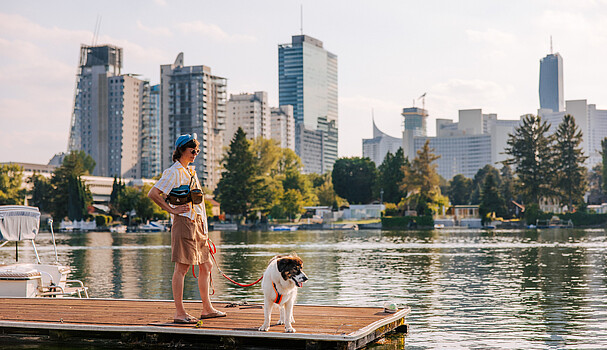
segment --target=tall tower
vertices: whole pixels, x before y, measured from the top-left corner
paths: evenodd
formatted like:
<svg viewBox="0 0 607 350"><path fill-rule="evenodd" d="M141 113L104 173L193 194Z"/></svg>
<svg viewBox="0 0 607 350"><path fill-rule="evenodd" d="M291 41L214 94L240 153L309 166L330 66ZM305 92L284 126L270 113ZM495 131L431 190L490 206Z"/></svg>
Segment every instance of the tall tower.
<svg viewBox="0 0 607 350"><path fill-rule="evenodd" d="M319 40L306 35L294 35L291 43L278 45L279 58L279 106L292 105L296 127L295 138L295 151L302 158L305 173L316 172L323 173L332 170L333 164L337 158L338 100L337 69L337 56L323 48L323 43Z"/></svg>
<svg viewBox="0 0 607 350"><path fill-rule="evenodd" d="M549 109L555 112L563 111L565 102L564 97L563 72L563 62L560 53L551 53L540 60L539 99L540 97L540 109Z"/></svg>
<svg viewBox="0 0 607 350"><path fill-rule="evenodd" d="M227 79L212 75L210 67L202 65L194 66L184 66L183 53L180 53L173 64L161 65L161 88L160 95L161 102L162 168L166 170L172 163L171 157L175 147L174 144L177 137L182 134L197 133L201 151L194 164L203 185L212 191L216 187L220 177L220 162L222 155L223 140L226 126L226 97Z"/></svg>
<svg viewBox="0 0 607 350"><path fill-rule="evenodd" d="M146 82L127 74L121 74L122 62L122 48L109 45L97 46L81 45L80 62L77 76L73 112L71 122L68 151L82 150L93 158L96 164L93 174L103 176L140 177L140 131L141 117L144 106L144 93Z"/></svg>

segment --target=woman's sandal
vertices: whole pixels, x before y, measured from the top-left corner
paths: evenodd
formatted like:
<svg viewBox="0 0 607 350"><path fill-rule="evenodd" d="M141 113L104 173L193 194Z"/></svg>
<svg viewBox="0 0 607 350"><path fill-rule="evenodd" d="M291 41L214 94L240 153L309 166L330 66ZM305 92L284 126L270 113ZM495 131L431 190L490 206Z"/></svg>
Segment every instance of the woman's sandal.
<svg viewBox="0 0 607 350"><path fill-rule="evenodd" d="M216 311L208 314L204 314L200 316L200 319L205 319L222 317L226 317L228 315L225 313L220 311Z"/></svg>
<svg viewBox="0 0 607 350"><path fill-rule="evenodd" d="M174 318L174 323L179 324L195 324L199 321L195 317L188 315L184 318Z"/></svg>

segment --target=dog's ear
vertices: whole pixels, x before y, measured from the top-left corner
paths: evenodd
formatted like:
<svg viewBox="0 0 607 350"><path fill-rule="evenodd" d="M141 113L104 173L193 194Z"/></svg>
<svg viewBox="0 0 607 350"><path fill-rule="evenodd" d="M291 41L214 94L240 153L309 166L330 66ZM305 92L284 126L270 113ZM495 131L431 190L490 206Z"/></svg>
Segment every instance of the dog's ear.
<svg viewBox="0 0 607 350"><path fill-rule="evenodd" d="M279 271L280 272L282 273L286 271L289 267L289 259L283 258L279 258L277 261L277 267Z"/></svg>

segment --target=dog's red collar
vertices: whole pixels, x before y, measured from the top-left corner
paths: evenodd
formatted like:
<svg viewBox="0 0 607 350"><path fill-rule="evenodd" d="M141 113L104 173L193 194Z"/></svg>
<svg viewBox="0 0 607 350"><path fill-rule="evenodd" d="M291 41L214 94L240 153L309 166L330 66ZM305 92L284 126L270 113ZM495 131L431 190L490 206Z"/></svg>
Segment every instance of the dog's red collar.
<svg viewBox="0 0 607 350"><path fill-rule="evenodd" d="M275 291L276 295L276 297L274 301L274 303L279 304L281 304L280 303L282 299L282 295L277 291L276 285L273 281L273 287Z"/></svg>

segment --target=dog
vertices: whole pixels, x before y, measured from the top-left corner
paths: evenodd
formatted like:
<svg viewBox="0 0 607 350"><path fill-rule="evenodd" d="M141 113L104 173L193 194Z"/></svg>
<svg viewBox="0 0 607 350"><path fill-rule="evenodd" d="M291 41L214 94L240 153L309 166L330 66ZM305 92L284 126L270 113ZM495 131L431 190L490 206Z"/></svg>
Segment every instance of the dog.
<svg viewBox="0 0 607 350"><path fill-rule="evenodd" d="M270 326L272 311L277 305L280 311L280 318L277 324L285 324L285 332L290 333L297 332L292 326L294 322L293 309L297 295L297 289L303 286L303 283L309 279L303 271L303 262L297 255L289 255L287 256L276 256L272 258L264 273L261 285L264 295L264 324L258 329L261 331L268 331Z"/></svg>

